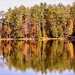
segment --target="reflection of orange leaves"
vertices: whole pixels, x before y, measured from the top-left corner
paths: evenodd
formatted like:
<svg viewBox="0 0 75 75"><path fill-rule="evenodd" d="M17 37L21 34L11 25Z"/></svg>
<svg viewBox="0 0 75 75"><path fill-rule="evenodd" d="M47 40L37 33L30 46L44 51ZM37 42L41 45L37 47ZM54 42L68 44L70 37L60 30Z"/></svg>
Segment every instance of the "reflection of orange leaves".
<svg viewBox="0 0 75 75"><path fill-rule="evenodd" d="M30 44L30 48L32 53L34 53L35 52L37 47L36 48L36 44Z"/></svg>
<svg viewBox="0 0 75 75"><path fill-rule="evenodd" d="M4 46L4 54L8 54L8 53L12 48L10 44L7 44L7 46Z"/></svg>
<svg viewBox="0 0 75 75"><path fill-rule="evenodd" d="M74 59L74 53L73 44L72 43L68 43L68 50L71 58Z"/></svg>
<svg viewBox="0 0 75 75"><path fill-rule="evenodd" d="M24 43L22 46L22 53L23 59L27 54L27 50L29 46L27 43Z"/></svg>

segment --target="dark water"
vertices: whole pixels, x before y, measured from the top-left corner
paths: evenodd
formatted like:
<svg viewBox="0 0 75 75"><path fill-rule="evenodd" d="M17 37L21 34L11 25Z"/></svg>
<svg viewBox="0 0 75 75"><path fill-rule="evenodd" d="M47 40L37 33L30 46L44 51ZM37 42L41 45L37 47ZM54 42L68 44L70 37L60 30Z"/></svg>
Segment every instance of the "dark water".
<svg viewBox="0 0 75 75"><path fill-rule="evenodd" d="M12 40L14 41L9 41L5 40L7 41L0 41L0 75L75 75L75 42L73 41L46 41L41 42L37 41L18 41Z"/></svg>

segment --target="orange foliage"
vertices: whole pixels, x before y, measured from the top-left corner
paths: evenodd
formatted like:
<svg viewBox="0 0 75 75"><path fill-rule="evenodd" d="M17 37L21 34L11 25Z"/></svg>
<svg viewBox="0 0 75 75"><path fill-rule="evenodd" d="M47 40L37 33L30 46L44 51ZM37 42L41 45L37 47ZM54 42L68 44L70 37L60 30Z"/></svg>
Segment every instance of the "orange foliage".
<svg viewBox="0 0 75 75"><path fill-rule="evenodd" d="M4 55L7 55L11 49L12 49L11 44L8 43L8 41L5 41L4 44Z"/></svg>
<svg viewBox="0 0 75 75"><path fill-rule="evenodd" d="M36 42L35 44L34 42L30 44L31 54L36 52L37 48Z"/></svg>
<svg viewBox="0 0 75 75"><path fill-rule="evenodd" d="M29 46L25 41L22 46L22 57L25 58L27 54L27 50Z"/></svg>
<svg viewBox="0 0 75 75"><path fill-rule="evenodd" d="M22 20L22 30L21 28L22 34L27 34L27 26L25 20Z"/></svg>
<svg viewBox="0 0 75 75"><path fill-rule="evenodd" d="M68 43L68 51L71 58L72 59L74 59L74 52L73 45L70 41L70 43Z"/></svg>
<svg viewBox="0 0 75 75"><path fill-rule="evenodd" d="M36 29L34 25L31 25L30 31L30 35L34 35L36 33Z"/></svg>

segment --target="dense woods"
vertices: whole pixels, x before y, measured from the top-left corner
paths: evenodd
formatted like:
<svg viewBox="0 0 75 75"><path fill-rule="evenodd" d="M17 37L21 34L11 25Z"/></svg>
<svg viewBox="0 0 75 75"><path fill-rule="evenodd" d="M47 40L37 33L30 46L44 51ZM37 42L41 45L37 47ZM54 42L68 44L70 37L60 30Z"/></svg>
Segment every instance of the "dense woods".
<svg viewBox="0 0 75 75"><path fill-rule="evenodd" d="M4 15L2 13L2 17L3 17L5 15L5 16L4 20L3 18L1 19L3 19L3 27L2 27L3 29L2 36L7 38L8 37L16 38L17 37L35 37L33 38L38 37L49 37L53 38L54 36L54 38L61 37L68 37L75 33L74 31L75 23L75 1L71 7L70 5L64 6L64 5L60 3L57 5L50 5L52 4L47 5L46 3L40 3L40 5L35 5L29 8L30 7L26 7L22 5L18 7L14 7L14 9L9 8L8 10L9 11L5 13L7 14L4 14Z"/></svg>

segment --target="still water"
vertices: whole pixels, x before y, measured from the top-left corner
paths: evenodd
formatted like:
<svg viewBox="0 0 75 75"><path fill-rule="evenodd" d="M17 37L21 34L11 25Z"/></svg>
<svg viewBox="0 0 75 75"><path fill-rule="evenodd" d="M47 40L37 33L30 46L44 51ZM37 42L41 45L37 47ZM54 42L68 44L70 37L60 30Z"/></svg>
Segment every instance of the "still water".
<svg viewBox="0 0 75 75"><path fill-rule="evenodd" d="M69 40L63 41L56 40L52 41L33 41L35 40L29 41L18 41L14 40L10 41L6 40L4 41L0 41L0 75L75 75L75 42L73 41L67 41Z"/></svg>

